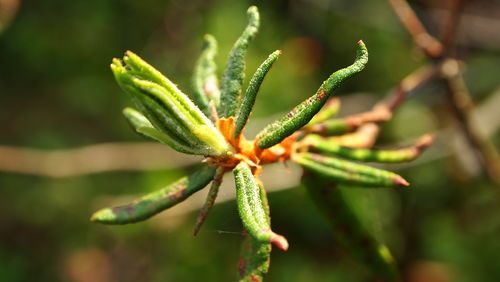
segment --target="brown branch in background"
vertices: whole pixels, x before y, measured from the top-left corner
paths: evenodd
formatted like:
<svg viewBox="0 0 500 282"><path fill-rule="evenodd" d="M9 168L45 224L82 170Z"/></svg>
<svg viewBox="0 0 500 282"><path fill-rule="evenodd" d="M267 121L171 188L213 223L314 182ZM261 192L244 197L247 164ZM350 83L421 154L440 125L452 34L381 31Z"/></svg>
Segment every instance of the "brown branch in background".
<svg viewBox="0 0 500 282"><path fill-rule="evenodd" d="M0 33L4 31L12 20L16 14L20 5L20 0L0 0Z"/></svg>
<svg viewBox="0 0 500 282"><path fill-rule="evenodd" d="M387 97L375 105L371 110L364 112L340 118L328 120L303 128L308 132L327 136L332 135L337 135L341 133L351 132L357 129L364 124L371 123L375 124L389 121L392 117L393 113L406 98L408 94L426 83L436 75L437 71L437 67L433 65L427 65L410 74L401 81L394 90L389 93ZM366 144L370 144L373 142L367 139ZM356 135L356 139L359 139L361 135Z"/></svg>
<svg viewBox="0 0 500 282"><path fill-rule="evenodd" d="M438 58L442 55L443 51L443 46L438 40L428 33L426 29L414 11L411 7L406 0L389 0L390 4L402 23L410 34L416 46L420 48L425 54L432 58Z"/></svg>
<svg viewBox="0 0 500 282"><path fill-rule="evenodd" d="M483 172L494 182L500 183L500 161L498 153L490 140L486 137L481 135L476 128L479 126L470 118L470 113L474 106L467 87L465 83L457 61L448 57L453 46L458 29L461 13L465 5L465 0L454 0L450 10L450 14L444 26L442 44L429 34L406 0L388 0L396 14L405 27L408 32L412 37L414 42L440 70L436 75L440 77L446 91L446 100L451 106L456 120L460 123L460 127L472 150L474 151Z"/></svg>
<svg viewBox="0 0 500 282"><path fill-rule="evenodd" d="M365 121L356 132L336 137L332 137L341 145L356 148L368 148L374 145L380 131L379 126L376 122L385 122L390 120L394 112L402 103L406 98L410 92L414 91L434 78L438 68L432 65L426 65L407 76L398 84L394 90L389 93L385 99L375 105L371 111L346 118L348 119Z"/></svg>
<svg viewBox="0 0 500 282"><path fill-rule="evenodd" d="M375 105L371 111L354 115L345 118L348 120L359 120L364 121L363 124L367 122L386 122L390 120L394 112L404 101L410 92L414 91L428 82L439 72L436 67L432 65L427 65L415 71L406 77L389 93L385 99Z"/></svg>
<svg viewBox="0 0 500 282"><path fill-rule="evenodd" d="M425 65L404 78L387 97L375 106L375 108L380 107L384 107L392 113L399 107L401 103L405 100L409 93L414 91L418 88L422 86L432 80L438 72L438 68L433 65Z"/></svg>
<svg viewBox="0 0 500 282"><path fill-rule="evenodd" d="M480 163L483 173L496 183L500 185L500 159L497 151L487 136L483 136L478 129L478 124L472 119L471 114L475 106L467 86L464 79L462 70L458 61L453 59L446 59L442 65L441 74L445 87L446 99L450 104L453 113L474 154ZM446 53L450 54L453 47L459 24L461 12L465 6L465 0L454 0L451 8L449 17L442 38L444 46L446 46Z"/></svg>
<svg viewBox="0 0 500 282"><path fill-rule="evenodd" d="M464 9L466 0L453 0L449 12L448 18L444 25L442 32L441 39L444 51L449 55L452 51L451 49L454 43L456 37L456 33L458 29L462 15L461 12Z"/></svg>
<svg viewBox="0 0 500 282"><path fill-rule="evenodd" d="M0 146L0 171L14 173L44 176L49 177L67 177L111 171L124 170L164 169L169 168L173 168L192 164L200 160L195 157L189 157L169 149L165 145L157 143L132 143L128 144L118 143L107 143L103 144L93 145L75 149L63 150L53 150L53 151Z"/></svg>
<svg viewBox="0 0 500 282"><path fill-rule="evenodd" d="M191 165L197 161L198 157L183 155L167 148L163 144L145 142L141 143L112 143L93 145L75 149L59 150L42 150L18 147L0 146L0 173L14 173L56 178L82 176L88 174L116 171L138 171L160 169L168 169ZM493 105L500 101L500 88L490 98L478 107L473 108L472 115L476 117L478 124L483 125L483 135L490 136L496 132L500 125L498 111ZM336 137L330 137L335 139L340 145L361 148L371 147L377 137L380 130L376 123L366 123L358 128L355 132ZM442 148L432 156L439 159L449 154ZM385 101L394 101L399 92L392 92ZM258 128L267 123L267 119L255 120ZM440 140L446 140L453 134L447 133L442 136L438 134ZM276 178L271 177L265 180L270 183ZM295 184L288 184L284 186L292 186ZM420 163L418 161L411 164Z"/></svg>
<svg viewBox="0 0 500 282"><path fill-rule="evenodd" d="M467 140L474 150L473 151L487 175L497 183L500 183L500 159L497 152L487 136L484 136L478 128L475 121L471 117L474 106L462 75L461 74L458 62L450 59L443 64L442 73L446 90L447 100L452 101L450 105L455 116Z"/></svg>

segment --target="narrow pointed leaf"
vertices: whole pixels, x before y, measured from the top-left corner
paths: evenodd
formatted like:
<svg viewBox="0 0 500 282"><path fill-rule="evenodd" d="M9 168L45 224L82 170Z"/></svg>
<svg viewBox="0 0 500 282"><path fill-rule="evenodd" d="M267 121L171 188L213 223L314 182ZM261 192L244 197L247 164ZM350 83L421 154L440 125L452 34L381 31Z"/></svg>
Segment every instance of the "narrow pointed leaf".
<svg viewBox="0 0 500 282"><path fill-rule="evenodd" d="M272 243L282 250L288 250L288 242L284 237L273 232L270 227L269 222L267 219L267 212L261 199L260 188L255 178L252 173L250 167L244 162L239 163L233 171L235 179L237 200L238 210L244 226L251 236L258 241L264 243Z"/></svg>
<svg viewBox="0 0 500 282"><path fill-rule="evenodd" d="M341 118L329 120L316 124L307 127L307 131L313 133L320 134L324 136L338 135L353 131L365 124L370 123L379 123L389 121L392 117L392 112L389 108L384 105L376 105L372 110L365 112Z"/></svg>
<svg viewBox="0 0 500 282"><path fill-rule="evenodd" d="M308 132L315 133L325 136L340 135L345 133L350 132L356 129L356 127L348 123L345 119L341 118L336 118L338 119L333 119L329 120L319 123L313 125L307 128Z"/></svg>
<svg viewBox="0 0 500 282"><path fill-rule="evenodd" d="M329 99L320 111L309 121L308 126L311 126L325 121L329 119L337 114L340 108L340 100L337 96L333 98Z"/></svg>
<svg viewBox="0 0 500 282"><path fill-rule="evenodd" d="M126 108L122 111L124 115L127 119L136 132L146 137L167 145L177 151L188 154L197 154L201 153L193 149L184 145L164 134L155 128L153 126L146 117L139 112L132 108Z"/></svg>
<svg viewBox="0 0 500 282"><path fill-rule="evenodd" d="M135 201L129 204L112 208L106 208L98 211L91 216L91 221L106 224L127 224L145 220L158 213L175 205L189 197L189 196L203 188L213 179L216 169L210 166L204 166L189 176L183 177L176 181L161 189L146 195Z"/></svg>
<svg viewBox="0 0 500 282"><path fill-rule="evenodd" d="M193 99L198 106L207 117L211 116L210 104L212 100L215 106L219 104L220 94L216 71L217 67L214 61L214 58L217 53L217 40L211 35L206 34L204 38L202 52L196 64L193 77Z"/></svg>
<svg viewBox="0 0 500 282"><path fill-rule="evenodd" d="M256 71L251 79L243 97L240 105L235 124L235 130L234 137L237 138L240 134L246 124L249 117L253 108L257 94L262 83L266 75L270 69L281 53L281 50L277 50L270 55L259 67Z"/></svg>
<svg viewBox="0 0 500 282"><path fill-rule="evenodd" d="M196 236L200 229L208 214L212 208L214 204L218 194L219 189L222 183L224 172L225 174L225 169L220 166L217 170L212 182L211 186L206 198L205 202L202 207L199 213L196 221L194 230L193 234Z"/></svg>
<svg viewBox="0 0 500 282"><path fill-rule="evenodd" d="M299 153L294 155L294 161L311 170L319 174L329 177L339 183L354 184L369 187L394 187L409 186L409 183L402 177L394 173L388 171L367 166L336 158L323 156L309 153Z"/></svg>
<svg viewBox="0 0 500 282"><path fill-rule="evenodd" d="M335 183L319 175L314 175L306 171L302 179L302 183L313 201L320 210L326 216L333 228L333 233L338 243L344 247L349 254L365 263L372 270L373 278L369 281L398 281L398 275L396 266L393 258L388 248L383 244L377 241L371 233L365 228L344 198L342 193Z"/></svg>
<svg viewBox="0 0 500 282"><path fill-rule="evenodd" d="M342 146L335 142L329 141L325 138L318 135L308 135L303 142L313 149L322 153L330 154L348 159L369 162L379 162L390 163L405 162L413 160L419 156L433 141L433 137L430 135L426 135L420 138L414 145L398 149L388 150L367 149L361 148L358 149Z"/></svg>
<svg viewBox="0 0 500 282"><path fill-rule="evenodd" d="M260 23L260 17L257 7L251 6L247 11L248 23L245 29L239 38L238 38L230 52L221 82L221 100L219 105L218 112L220 117L226 117L235 116L237 108L240 102L241 90L245 74L245 58L248 46L250 42L254 37L258 31Z"/></svg>
<svg viewBox="0 0 500 282"><path fill-rule="evenodd" d="M368 61L368 52L364 43L359 41L355 62L351 65L334 73L326 80L322 84L314 96L310 97L297 106L285 116L264 128L257 136L256 143L258 147L262 149L270 147L277 144L307 124L322 107L337 87L344 81L358 73L364 68Z"/></svg>

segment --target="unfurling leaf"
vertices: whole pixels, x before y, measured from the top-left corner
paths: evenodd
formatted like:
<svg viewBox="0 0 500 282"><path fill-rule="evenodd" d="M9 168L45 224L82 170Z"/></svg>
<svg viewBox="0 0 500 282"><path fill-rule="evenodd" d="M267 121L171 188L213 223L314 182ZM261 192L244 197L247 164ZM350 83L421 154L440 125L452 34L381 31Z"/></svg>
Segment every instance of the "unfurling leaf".
<svg viewBox="0 0 500 282"><path fill-rule="evenodd" d="M222 156L232 154L234 150L212 123L191 100L170 81L159 72L136 55L129 51L123 59L127 65L123 65L118 59L114 59L111 67L116 78L122 89L131 95L138 108L147 118L155 128L174 141L189 148L191 153L212 156Z"/></svg>

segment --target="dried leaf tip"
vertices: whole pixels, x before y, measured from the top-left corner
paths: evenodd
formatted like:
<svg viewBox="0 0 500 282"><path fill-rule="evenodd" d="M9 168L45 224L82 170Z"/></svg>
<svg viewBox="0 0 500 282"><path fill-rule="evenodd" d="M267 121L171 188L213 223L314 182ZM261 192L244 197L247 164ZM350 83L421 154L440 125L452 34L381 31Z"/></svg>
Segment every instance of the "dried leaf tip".
<svg viewBox="0 0 500 282"><path fill-rule="evenodd" d="M409 187L410 185L410 183L403 178L399 176L397 176L392 179L393 183L397 186L404 187Z"/></svg>
<svg viewBox="0 0 500 282"><path fill-rule="evenodd" d="M289 247L289 244L287 240L284 236L277 234L274 233L271 237L270 242L281 250L283 251L287 251Z"/></svg>
<svg viewBox="0 0 500 282"><path fill-rule="evenodd" d="M419 152L425 149L431 145L435 140L435 136L432 134L426 134L419 138L415 144L415 147Z"/></svg>

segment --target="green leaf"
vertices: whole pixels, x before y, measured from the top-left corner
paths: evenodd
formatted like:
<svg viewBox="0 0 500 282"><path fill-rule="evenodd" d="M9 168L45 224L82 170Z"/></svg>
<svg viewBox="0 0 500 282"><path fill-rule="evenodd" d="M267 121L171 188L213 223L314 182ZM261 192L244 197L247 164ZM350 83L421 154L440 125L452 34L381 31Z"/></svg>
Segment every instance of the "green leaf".
<svg viewBox="0 0 500 282"><path fill-rule="evenodd" d="M91 221L106 224L127 224L145 220L158 213L175 205L184 200L194 193L205 187L214 177L216 169L210 166L204 166L189 176L183 177L176 181L161 189L146 195L135 201L127 205L111 208L106 208L98 211L91 216Z"/></svg>
<svg viewBox="0 0 500 282"><path fill-rule="evenodd" d="M136 132L146 137L164 144L169 146L177 151L188 154L199 154L199 152L195 151L191 148L186 146L182 143L180 143L169 136L164 134L155 128L153 126L146 117L139 112L132 108L126 108L122 111L124 115L127 119Z"/></svg>
<svg viewBox="0 0 500 282"><path fill-rule="evenodd" d="M369 231L365 228L344 198L343 194L334 182L320 175L314 175L306 171L302 179L302 183L308 192L311 198L317 206L327 218L333 227L335 237L337 242L344 247L349 254L362 261L371 268L374 278L369 281L398 281L398 275L394 260L388 248L383 244L379 243Z"/></svg>
<svg viewBox="0 0 500 282"><path fill-rule="evenodd" d="M210 34L205 35L201 54L196 64L193 77L193 99L198 106L207 117L211 117L210 102L215 106L219 106L220 92L216 73L217 67L214 61L215 56L217 53L217 40Z"/></svg>
<svg viewBox="0 0 500 282"><path fill-rule="evenodd" d="M176 143L184 145L190 148L193 152L197 152L199 154L208 154L205 149L203 144L193 133L186 129L185 125L170 111L166 110L158 101L143 94L135 88L130 88L129 93L137 92L137 96L134 97L137 105L147 117L148 119L154 126L157 129L165 135L170 137Z"/></svg>
<svg viewBox="0 0 500 282"><path fill-rule="evenodd" d="M409 183L403 178L395 173L355 163L332 157L328 157L310 153L298 153L293 156L293 160L305 167L315 172L324 176L329 177L339 183L354 184L369 187L394 187L409 186Z"/></svg>
<svg viewBox="0 0 500 282"><path fill-rule="evenodd" d="M263 149L268 148L279 143L284 139L307 124L322 107L329 98L333 92L341 83L359 72L364 68L368 61L368 52L364 43L359 40L356 58L354 63L348 67L337 71L331 75L328 79L323 82L316 94L310 97L297 106L285 116L264 128L257 136L256 143L259 148Z"/></svg>
<svg viewBox="0 0 500 282"><path fill-rule="evenodd" d="M268 56L268 57L258 68L251 79L242 100L237 116L235 124L235 128L234 137L237 138L240 134L246 124L249 117L253 108L257 94L262 83L266 75L270 69L281 53L281 50L277 50Z"/></svg>
<svg viewBox="0 0 500 282"><path fill-rule="evenodd" d="M339 145L337 142L329 140L318 135L310 134L302 142L314 150L324 153L333 155L353 160L369 162L379 162L390 163L405 162L413 160L419 156L433 141L432 135L426 135L420 138L414 145L398 149L388 150L364 149L355 149Z"/></svg>
<svg viewBox="0 0 500 282"><path fill-rule="evenodd" d="M203 155L218 156L231 155L234 150L212 123L190 99L165 77L136 55L129 51L123 60L129 63L126 68L119 60L114 59L111 67L118 83L119 83L123 90L130 94L139 109L148 119L156 129L167 135L179 143L184 143L195 151Z"/></svg>
<svg viewBox="0 0 500 282"><path fill-rule="evenodd" d="M329 99L324 106L309 122L307 126L310 126L327 120L333 116L335 116L338 112L340 108L340 99L336 97Z"/></svg>
<svg viewBox="0 0 500 282"><path fill-rule="evenodd" d="M132 95L132 99L136 105L147 118L154 127L163 134L170 137L172 139L177 143L183 144L195 151L201 151L202 143L189 131L185 130L184 125L169 111L164 109L164 107L154 99L149 97L139 89L123 83L122 87L125 91Z"/></svg>
<svg viewBox="0 0 500 282"><path fill-rule="evenodd" d="M233 171L235 179L236 189L236 195L239 214L245 228L254 239L263 243L272 243L282 250L288 250L288 242L284 237L273 232L267 219L267 214L266 209L261 199L260 188L255 178L252 173L250 167L244 162L242 162L236 166Z"/></svg>
<svg viewBox="0 0 500 282"><path fill-rule="evenodd" d="M340 135L346 133L353 131L357 127L348 123L346 119L342 118L338 118L336 119L328 120L320 123L314 124L306 129L310 132L320 134L324 136Z"/></svg>
<svg viewBox="0 0 500 282"><path fill-rule="evenodd" d="M237 108L240 102L241 90L243 84L245 73L245 57L249 43L254 37L258 31L260 23L260 17L257 7L252 6L247 10L248 24L239 38L238 38L230 52L229 56L223 75L221 82L221 102L219 106L218 111L220 117L226 117L235 116Z"/></svg>
<svg viewBox="0 0 500 282"><path fill-rule="evenodd" d="M263 281L264 275L268 273L270 262L270 255L272 248L271 244L267 242L263 243L255 239L246 232L245 233L240 255L240 259L238 264L239 276L239 281ZM266 217L268 224L270 224L269 207L266 192L264 188L260 185L260 197L267 215Z"/></svg>
<svg viewBox="0 0 500 282"><path fill-rule="evenodd" d="M239 281L252 282L263 281L264 277L267 273L269 269L270 259L270 255L272 248L271 243L264 243L257 240L251 236L245 233L245 237L241 249L241 255L238 266L239 274Z"/></svg>

